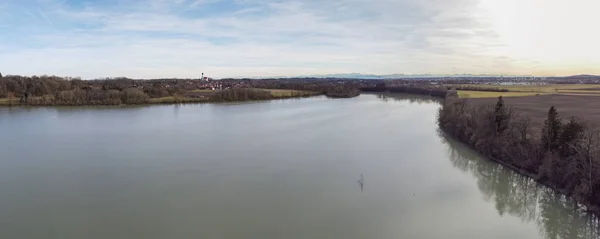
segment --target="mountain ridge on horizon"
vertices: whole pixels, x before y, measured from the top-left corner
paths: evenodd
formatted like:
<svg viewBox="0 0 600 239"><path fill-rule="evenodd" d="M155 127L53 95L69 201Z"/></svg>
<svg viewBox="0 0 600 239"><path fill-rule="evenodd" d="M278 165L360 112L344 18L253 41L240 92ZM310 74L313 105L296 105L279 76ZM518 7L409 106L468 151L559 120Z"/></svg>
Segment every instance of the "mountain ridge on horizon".
<svg viewBox="0 0 600 239"><path fill-rule="evenodd" d="M375 80L398 79L421 78L430 78L453 77L470 77L474 78L483 77L538 77L542 78L546 77L555 78L568 78L573 79L596 78L600 78L600 75L588 74L582 74L563 76L546 76L524 75L509 75L487 74L408 74L399 73L393 74L374 74L352 73L335 73L333 74L315 74L305 75L283 76L257 76L247 77L243 76L227 77L214 77L216 78L207 77L213 79L282 79L305 78L313 78L318 79L322 78L345 79L358 79ZM93 80L113 78L124 78L141 80L158 79L196 79L193 77L185 77L181 78L175 77L135 78L123 76L119 77L93 78L84 80ZM4 76L12 76L8 74Z"/></svg>

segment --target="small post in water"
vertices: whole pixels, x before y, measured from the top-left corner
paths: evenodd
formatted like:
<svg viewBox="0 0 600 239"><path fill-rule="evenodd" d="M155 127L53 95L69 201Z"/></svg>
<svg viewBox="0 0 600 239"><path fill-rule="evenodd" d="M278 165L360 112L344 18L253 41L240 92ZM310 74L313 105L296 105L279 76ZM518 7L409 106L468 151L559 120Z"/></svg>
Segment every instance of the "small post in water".
<svg viewBox="0 0 600 239"><path fill-rule="evenodd" d="M361 189L361 193L363 190L364 182L363 175L361 172L360 179L358 180L358 184L359 182Z"/></svg>

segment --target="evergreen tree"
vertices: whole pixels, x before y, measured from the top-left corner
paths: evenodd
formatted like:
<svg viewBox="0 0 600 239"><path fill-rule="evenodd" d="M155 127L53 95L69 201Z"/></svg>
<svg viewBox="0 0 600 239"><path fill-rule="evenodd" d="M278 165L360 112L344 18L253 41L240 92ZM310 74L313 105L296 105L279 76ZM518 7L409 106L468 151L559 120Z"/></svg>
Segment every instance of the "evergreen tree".
<svg viewBox="0 0 600 239"><path fill-rule="evenodd" d="M506 109L502 96L499 96L498 101L495 108L494 120L495 124L495 129L497 134L501 134L508 128L508 124L509 116Z"/></svg>
<svg viewBox="0 0 600 239"><path fill-rule="evenodd" d="M547 118L544 123L542 130L541 138L544 149L548 151L556 150L559 146L559 135L561 134L562 122L558 115L558 113L553 105L548 112Z"/></svg>
<svg viewBox="0 0 600 239"><path fill-rule="evenodd" d="M560 135L559 142L561 148L560 153L565 158L574 154L575 154L572 146L578 141L582 138L584 131L584 125L573 117L572 117L570 121L563 126L562 131Z"/></svg>

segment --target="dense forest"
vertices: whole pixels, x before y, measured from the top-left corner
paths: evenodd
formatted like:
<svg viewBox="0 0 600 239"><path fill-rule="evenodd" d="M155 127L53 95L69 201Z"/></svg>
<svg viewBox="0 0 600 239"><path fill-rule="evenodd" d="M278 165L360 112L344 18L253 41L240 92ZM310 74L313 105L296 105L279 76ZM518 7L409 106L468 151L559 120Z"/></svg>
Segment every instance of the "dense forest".
<svg viewBox="0 0 600 239"><path fill-rule="evenodd" d="M39 105L100 105L139 104L148 103L150 98L154 98L178 95L185 91L185 87L174 84L173 87L166 87L168 84L159 83L150 81L146 82L142 82L124 78L85 81L77 78L67 78L52 76L35 76L31 77L15 76L5 76L0 78L0 98L7 98L11 104Z"/></svg>
<svg viewBox="0 0 600 239"><path fill-rule="evenodd" d="M447 97L443 106L439 111L439 127L449 135L470 146L485 156L532 177L538 181L550 186L597 211L600 204L600 174L596 172L600 167L600 133L574 118L567 120L561 119L558 111L553 105L548 111L547 117L542 128L537 133L530 125L530 119L520 115L509 106L505 105L501 96L495 105L478 106L470 104L469 99L459 99L455 97Z"/></svg>

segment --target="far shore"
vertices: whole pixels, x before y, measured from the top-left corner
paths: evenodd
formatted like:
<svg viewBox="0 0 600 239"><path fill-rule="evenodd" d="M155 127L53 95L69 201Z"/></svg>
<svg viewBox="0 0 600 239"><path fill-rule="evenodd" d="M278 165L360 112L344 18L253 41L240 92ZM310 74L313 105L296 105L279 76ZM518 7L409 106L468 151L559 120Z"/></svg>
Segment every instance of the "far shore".
<svg viewBox="0 0 600 239"><path fill-rule="evenodd" d="M182 95L169 96L153 98L149 98L145 100L129 103L123 103L123 101L108 101L88 102L84 101L78 102L57 102L56 98L52 95L33 97L29 97L26 102L21 98L12 97L10 98L0 98L0 106L89 106L100 105L105 106L116 105L126 106L143 105L170 104L188 104L209 103L254 101L284 99L299 98L321 95L324 94L320 92L280 89L262 89L249 88L245 89L204 90L195 90L187 92Z"/></svg>

